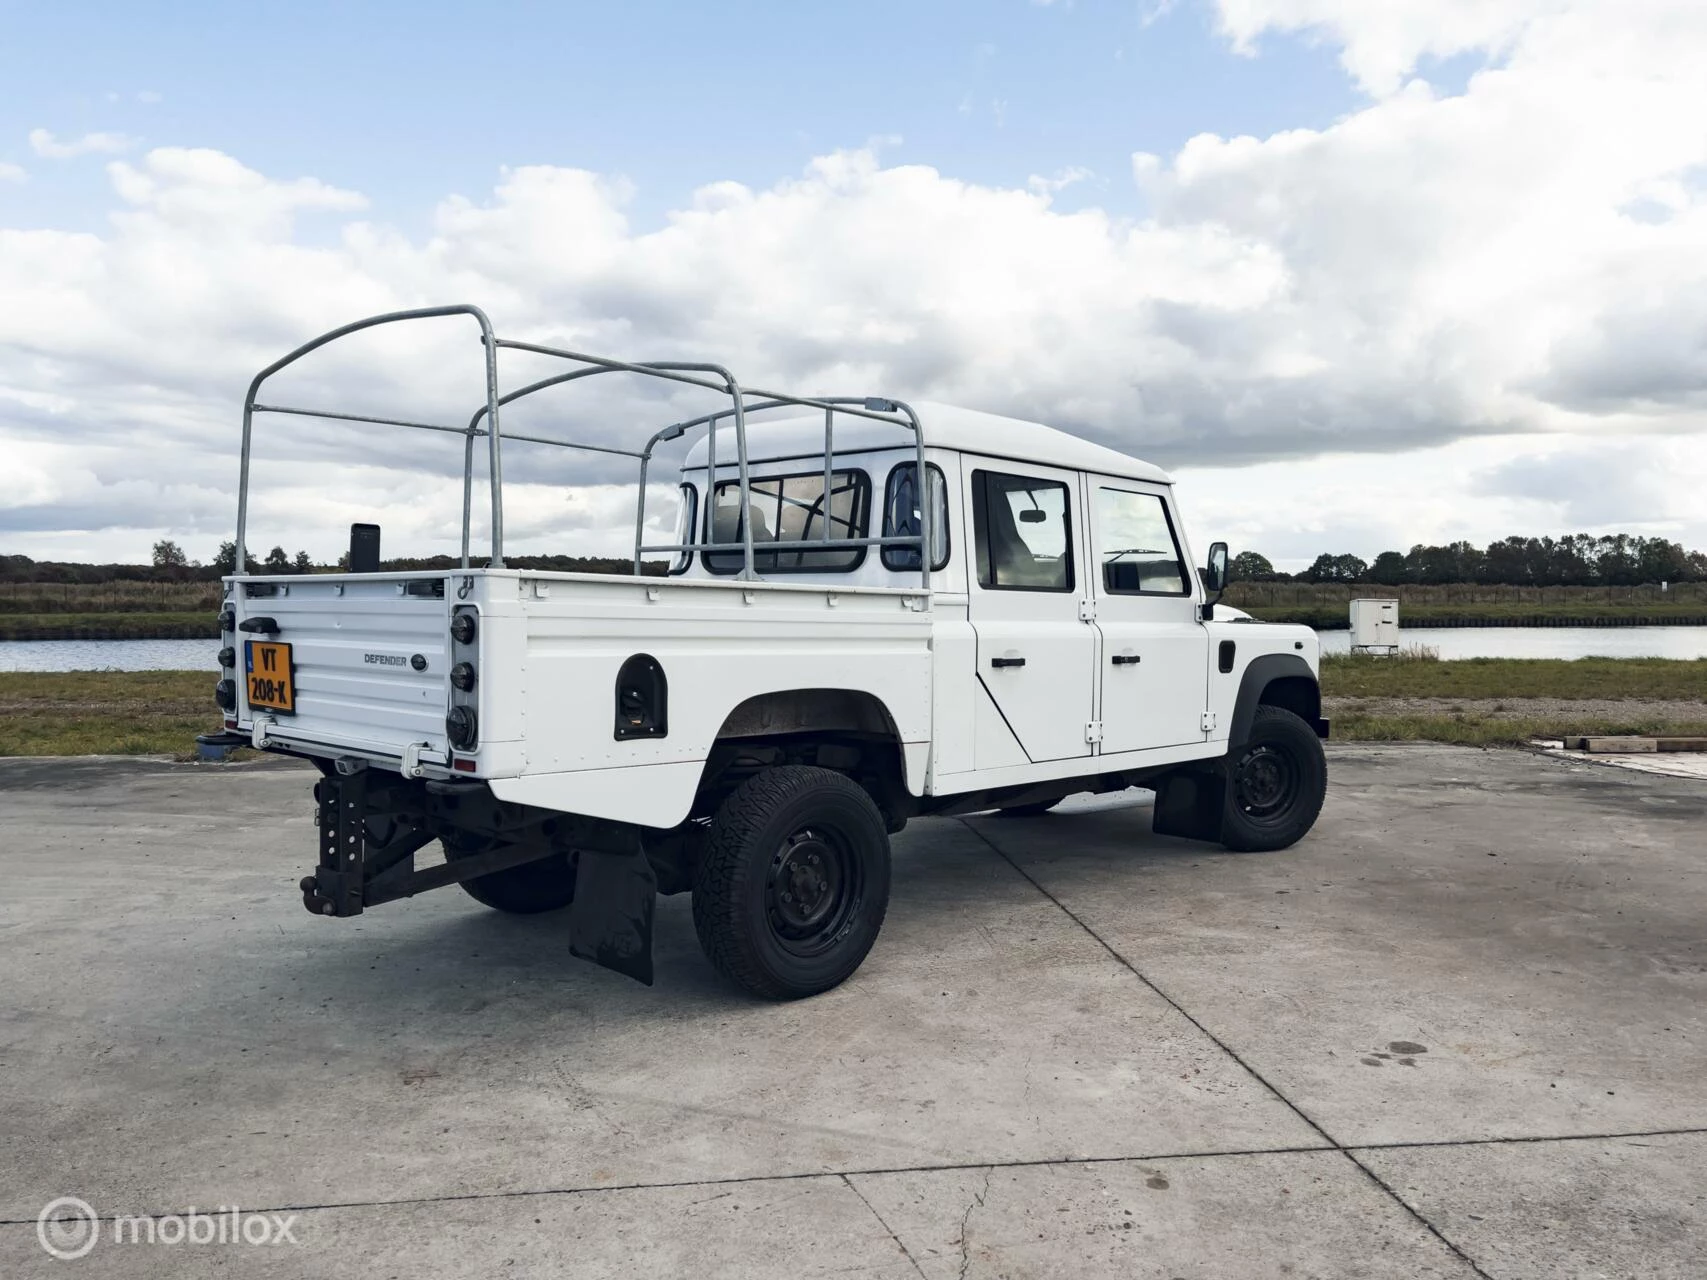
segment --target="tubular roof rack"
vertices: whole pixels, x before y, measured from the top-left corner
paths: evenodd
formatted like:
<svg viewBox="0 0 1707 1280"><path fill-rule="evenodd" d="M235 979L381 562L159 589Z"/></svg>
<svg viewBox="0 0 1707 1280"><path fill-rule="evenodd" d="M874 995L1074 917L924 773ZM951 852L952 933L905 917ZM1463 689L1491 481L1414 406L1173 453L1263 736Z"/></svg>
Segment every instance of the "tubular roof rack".
<svg viewBox="0 0 1707 1280"><path fill-rule="evenodd" d="M830 494L836 414L868 418L909 429L913 433L919 477L925 475L923 434L917 414L904 402L874 397L802 397L743 387L723 365L666 361L634 363L497 337L485 313L477 307L463 304L383 313L350 323L316 337L260 371L250 384L244 403L234 572L244 573L253 419L255 413L275 413L459 434L465 436L460 563L469 568L475 441L487 439L491 509L491 567L503 568L503 492L500 446L505 438L638 459L638 477L633 564L638 575L644 553L741 552L744 563L738 579L756 579L751 526L741 520L741 542L696 542L644 545L646 482L655 447L702 426L708 433L708 476L716 476L718 426L725 418L733 421L741 511L750 501L746 425L748 415L782 408L821 408L825 413L824 464L825 495ZM356 332L395 322L466 315L476 320L485 352L485 395L465 427L257 402L261 387L270 377L325 345ZM728 395L730 407L660 428L640 451L501 431L501 407L552 387L608 373L628 373L686 384ZM802 543L799 550L891 546L918 548L922 586L928 587L934 516L931 503L922 503L919 533L892 537L832 538L826 519L823 538ZM565 360L575 367L500 395L498 388L498 352L505 349Z"/></svg>

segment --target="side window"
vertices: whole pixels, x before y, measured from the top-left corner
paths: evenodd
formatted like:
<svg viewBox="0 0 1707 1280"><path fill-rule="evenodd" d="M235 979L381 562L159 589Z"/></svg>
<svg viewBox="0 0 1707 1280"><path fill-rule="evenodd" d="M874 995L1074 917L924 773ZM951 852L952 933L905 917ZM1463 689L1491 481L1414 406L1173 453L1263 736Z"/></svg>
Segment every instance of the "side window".
<svg viewBox="0 0 1707 1280"><path fill-rule="evenodd" d="M849 572L865 560L865 547L812 550L810 544L827 536L834 539L867 537L871 482L863 470L833 471L830 490L826 496L822 470L784 477L750 478L748 510L741 512L738 481L728 480L717 483L707 510L707 542L738 543L747 524L751 523L755 570L775 573L804 572ZM705 566L714 573L728 574L740 572L744 558L739 550L703 552Z"/></svg>
<svg viewBox="0 0 1707 1280"><path fill-rule="evenodd" d="M675 542L680 546L693 542L693 534L697 524L697 490L693 485L684 483L680 487L679 498L680 504L677 518ZM669 570L671 574L684 573L691 563L692 552L683 551L675 554Z"/></svg>
<svg viewBox="0 0 1707 1280"><path fill-rule="evenodd" d="M1150 594L1179 596L1189 594L1188 580L1163 498L1155 494L1134 492L1103 487L1098 491L1098 542L1102 557L1103 585L1108 592L1119 594Z"/></svg>
<svg viewBox="0 0 1707 1280"><path fill-rule="evenodd" d="M891 470L886 489L883 537L917 536L921 531L922 514L916 484L916 463L900 463ZM943 473L934 463L927 463L926 468L933 519L932 542L932 571L946 568L950 555L949 521L946 485ZM884 546L880 557L884 568L895 571L919 570L919 556L917 548L902 546Z"/></svg>
<svg viewBox="0 0 1707 1280"><path fill-rule="evenodd" d="M1025 476L982 471L973 471L973 515L978 582L987 589L1070 591L1074 586L1070 506L1067 487L1062 483Z"/></svg>

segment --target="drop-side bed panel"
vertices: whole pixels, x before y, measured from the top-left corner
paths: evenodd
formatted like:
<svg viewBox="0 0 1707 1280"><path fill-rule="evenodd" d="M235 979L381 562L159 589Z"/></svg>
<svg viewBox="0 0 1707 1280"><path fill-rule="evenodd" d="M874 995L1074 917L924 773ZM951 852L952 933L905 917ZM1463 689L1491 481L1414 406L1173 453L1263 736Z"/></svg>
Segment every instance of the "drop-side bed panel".
<svg viewBox="0 0 1707 1280"><path fill-rule="evenodd" d="M655 826L671 826L687 815L706 758L730 714L745 701L769 693L807 689L840 690L873 698L908 750L910 787L922 788L931 717L931 617L926 596L908 591L560 575L518 582L513 604L504 601L496 580L485 584L482 663L504 674L485 678L488 698L482 704L496 749L513 740L520 762L492 784L498 797ZM652 656L664 670L668 689L668 733L660 738L618 740L615 734L615 686L622 664L639 652Z"/></svg>

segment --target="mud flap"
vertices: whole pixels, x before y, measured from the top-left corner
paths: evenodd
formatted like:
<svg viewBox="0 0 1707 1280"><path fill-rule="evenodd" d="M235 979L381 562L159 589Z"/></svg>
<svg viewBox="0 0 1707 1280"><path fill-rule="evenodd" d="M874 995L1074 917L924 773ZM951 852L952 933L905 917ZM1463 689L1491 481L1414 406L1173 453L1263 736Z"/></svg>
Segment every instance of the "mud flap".
<svg viewBox="0 0 1707 1280"><path fill-rule="evenodd" d="M1219 843L1222 838L1222 817L1227 781L1218 772L1177 772L1157 781L1152 830L1157 834Z"/></svg>
<svg viewBox="0 0 1707 1280"><path fill-rule="evenodd" d="M569 915L570 953L651 986L654 980L653 929L657 891L657 877L644 851L637 832L602 849L579 848L574 898Z"/></svg>

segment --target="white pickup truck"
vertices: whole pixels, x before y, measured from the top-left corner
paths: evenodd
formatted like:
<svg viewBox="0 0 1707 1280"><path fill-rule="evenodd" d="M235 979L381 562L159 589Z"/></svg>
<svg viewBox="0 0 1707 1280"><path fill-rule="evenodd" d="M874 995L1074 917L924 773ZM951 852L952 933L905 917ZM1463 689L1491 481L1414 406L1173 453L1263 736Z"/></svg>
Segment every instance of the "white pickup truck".
<svg viewBox="0 0 1707 1280"><path fill-rule="evenodd" d="M319 866L300 886L310 911L337 917L453 882L495 909L525 913L565 908L572 951L649 983L655 895L692 891L695 926L711 963L746 990L773 999L813 995L847 979L875 943L890 892L889 837L914 816L988 810L1038 816L1070 793L1154 789L1154 830L1253 851L1283 848L1311 830L1326 789L1316 636L1310 629L1215 617L1228 560L1219 542L1198 574L1168 476L1154 466L1045 426L951 407L874 398L808 398L744 388L720 366L628 363L498 338L479 309L462 305L376 316L319 337L258 374L246 400L237 543L245 546L253 416L288 412L464 435L463 558L450 570L379 572L376 534L352 538L351 573L282 576L238 571L226 579L219 700L227 738L318 765ZM271 375L336 338L375 326L444 315L475 319L486 351L486 392L468 423L422 423L259 402ZM505 567L501 443L519 439L626 454L640 465L632 574L618 576ZM671 423L633 450L502 432L503 405L596 374L666 380L716 397L714 410ZM687 436L676 537L645 543L648 469L658 444ZM477 441L489 464L492 537L486 564L468 555ZM564 373L501 394L497 358L508 348L561 359ZM417 854L439 841L445 861L417 867Z"/></svg>

